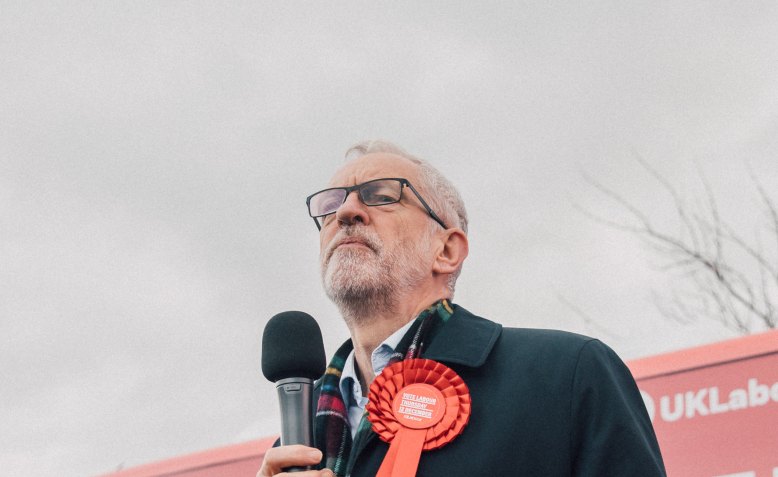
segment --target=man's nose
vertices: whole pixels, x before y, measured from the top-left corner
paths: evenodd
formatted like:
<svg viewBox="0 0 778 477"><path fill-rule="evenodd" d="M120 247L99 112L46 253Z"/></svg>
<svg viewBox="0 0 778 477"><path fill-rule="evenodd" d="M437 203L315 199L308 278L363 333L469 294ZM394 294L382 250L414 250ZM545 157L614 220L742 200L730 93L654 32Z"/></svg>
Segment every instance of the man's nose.
<svg viewBox="0 0 778 477"><path fill-rule="evenodd" d="M370 221L366 205L359 199L358 191L352 191L346 198L344 202L337 210L335 214L339 224L346 225L352 225L355 223L360 222L366 226Z"/></svg>

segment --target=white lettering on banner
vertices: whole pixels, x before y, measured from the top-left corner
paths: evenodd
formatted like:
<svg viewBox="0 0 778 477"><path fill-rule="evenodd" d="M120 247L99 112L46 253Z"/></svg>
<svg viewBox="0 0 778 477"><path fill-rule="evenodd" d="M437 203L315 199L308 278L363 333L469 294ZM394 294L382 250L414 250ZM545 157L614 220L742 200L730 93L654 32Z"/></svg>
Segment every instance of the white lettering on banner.
<svg viewBox="0 0 778 477"><path fill-rule="evenodd" d="M687 418L692 418L695 416L695 412L700 415L708 415L708 410L703 401L709 389L705 388L695 392L686 392L685 408L686 410L685 414Z"/></svg>
<svg viewBox="0 0 778 477"><path fill-rule="evenodd" d="M675 395L675 410L672 412L669 408L669 403L670 399L669 396L662 396L660 399L660 413L664 421L672 422L677 420L681 418L683 414L683 394L679 393Z"/></svg>
<svg viewBox="0 0 778 477"><path fill-rule="evenodd" d="M735 410L744 409L748 407L748 397L746 391L743 389L735 389L730 394L730 409Z"/></svg>
<svg viewBox="0 0 778 477"><path fill-rule="evenodd" d="M778 477L778 467L777 467L773 469L773 477Z"/></svg>
<svg viewBox="0 0 778 477"><path fill-rule="evenodd" d="M713 387L709 389L710 401L710 410L711 414L716 414L729 411L729 408L726 403L720 403L719 400L718 388Z"/></svg>
<svg viewBox="0 0 778 477"><path fill-rule="evenodd" d="M683 418L690 419L700 416L706 416L751 408L755 408L778 402L778 382L771 384L759 383L758 378L749 378L745 387L733 389L727 393L721 391L718 386L714 386L667 395L659 397L659 408L657 413L655 399L643 389L640 392L652 422L658 417L664 422L675 422ZM740 474L731 474L735 477L740 477Z"/></svg>
<svg viewBox="0 0 778 477"><path fill-rule="evenodd" d="M768 387L767 385L758 384L756 379L749 379L748 386L749 404L753 407L757 406L761 406L767 403L770 399Z"/></svg>

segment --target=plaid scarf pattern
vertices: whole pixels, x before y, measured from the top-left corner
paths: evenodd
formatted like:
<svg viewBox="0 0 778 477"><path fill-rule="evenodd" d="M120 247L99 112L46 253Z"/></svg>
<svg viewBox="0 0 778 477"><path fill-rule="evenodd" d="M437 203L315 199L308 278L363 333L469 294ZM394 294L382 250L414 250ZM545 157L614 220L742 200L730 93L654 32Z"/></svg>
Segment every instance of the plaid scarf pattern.
<svg viewBox="0 0 778 477"><path fill-rule="evenodd" d="M323 453L322 468L329 468L339 477L345 477L349 475L353 466L352 449L358 450L374 436L369 420L363 415L353 440L348 420L348 411L340 391L340 381L345 362L354 347L350 339L338 349L321 379L320 395L315 420L315 444ZM451 306L446 299L437 302L420 313L391 356L388 364L408 359L419 358L435 327L446 322L454 312Z"/></svg>

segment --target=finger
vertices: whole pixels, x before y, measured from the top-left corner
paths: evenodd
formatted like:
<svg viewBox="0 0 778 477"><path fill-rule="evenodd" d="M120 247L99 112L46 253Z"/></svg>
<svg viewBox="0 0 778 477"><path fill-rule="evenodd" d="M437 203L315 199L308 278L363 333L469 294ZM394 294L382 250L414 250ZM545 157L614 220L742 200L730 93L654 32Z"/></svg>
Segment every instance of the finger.
<svg viewBox="0 0 778 477"><path fill-rule="evenodd" d="M321 470L313 470L301 472L289 473L284 472L279 474L264 474L262 470L257 474L257 477L335 477L335 474L331 470L327 469Z"/></svg>
<svg viewBox="0 0 778 477"><path fill-rule="evenodd" d="M289 445L268 449L264 457L262 466L256 477L266 477L275 475L283 472L283 469L289 467L300 467L316 465L321 462L322 454L320 450L302 445ZM295 476L303 477L306 473L295 473ZM319 475L319 471L315 471L314 475Z"/></svg>
<svg viewBox="0 0 778 477"><path fill-rule="evenodd" d="M334 473L329 469L325 469L321 470L314 470L301 472L276 474L274 477L335 477Z"/></svg>
<svg viewBox="0 0 778 477"><path fill-rule="evenodd" d="M335 477L335 474L331 470L327 469L321 470L313 470L301 472L289 473L284 472L279 474L265 474L262 469L257 475L257 477Z"/></svg>

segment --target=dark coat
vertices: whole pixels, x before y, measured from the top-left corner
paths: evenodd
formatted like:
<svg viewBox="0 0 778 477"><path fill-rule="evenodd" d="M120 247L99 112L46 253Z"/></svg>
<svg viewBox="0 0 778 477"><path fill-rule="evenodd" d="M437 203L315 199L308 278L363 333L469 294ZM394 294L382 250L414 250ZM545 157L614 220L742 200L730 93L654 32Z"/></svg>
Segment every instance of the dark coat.
<svg viewBox="0 0 778 477"><path fill-rule="evenodd" d="M427 477L473 476L602 477L650 477L666 475L656 438L638 389L627 367L611 349L596 339L561 331L506 328L456 307L454 314L429 343L421 356L446 364L461 376L469 388L472 400L472 410L469 423L463 433L443 448L422 453L417 475ZM389 445L373 434L362 446L354 449L352 477L375 476Z"/></svg>

